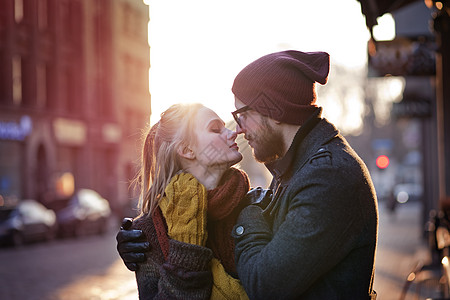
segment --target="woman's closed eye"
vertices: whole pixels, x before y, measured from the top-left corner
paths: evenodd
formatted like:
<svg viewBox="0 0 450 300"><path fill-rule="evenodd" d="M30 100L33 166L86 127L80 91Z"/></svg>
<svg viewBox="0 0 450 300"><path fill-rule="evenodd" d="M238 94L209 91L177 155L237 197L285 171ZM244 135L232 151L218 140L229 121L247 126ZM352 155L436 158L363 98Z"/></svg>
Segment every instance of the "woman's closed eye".
<svg viewBox="0 0 450 300"><path fill-rule="evenodd" d="M225 128L223 123L217 120L212 122L211 123L209 127L209 131L211 132L221 134L224 129Z"/></svg>

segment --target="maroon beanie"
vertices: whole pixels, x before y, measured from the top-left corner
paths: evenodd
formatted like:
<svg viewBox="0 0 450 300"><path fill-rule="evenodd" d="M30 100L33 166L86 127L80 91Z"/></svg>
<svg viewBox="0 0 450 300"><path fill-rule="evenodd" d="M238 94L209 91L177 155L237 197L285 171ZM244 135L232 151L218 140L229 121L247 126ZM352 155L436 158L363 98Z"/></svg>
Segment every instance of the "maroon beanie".
<svg viewBox="0 0 450 300"><path fill-rule="evenodd" d="M269 54L258 59L246 66L236 77L233 84L232 91L237 98L244 103L262 114L280 122L297 125L302 125L317 107L315 104L316 99L315 82L322 84L326 84L329 71L329 54L324 52L303 52L292 50L280 52Z"/></svg>

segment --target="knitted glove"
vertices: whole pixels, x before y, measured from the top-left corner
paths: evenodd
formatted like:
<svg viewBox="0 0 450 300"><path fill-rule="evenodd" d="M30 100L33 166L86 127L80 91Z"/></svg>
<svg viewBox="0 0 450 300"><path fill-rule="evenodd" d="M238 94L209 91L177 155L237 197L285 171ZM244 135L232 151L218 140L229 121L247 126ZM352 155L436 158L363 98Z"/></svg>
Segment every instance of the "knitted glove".
<svg viewBox="0 0 450 300"><path fill-rule="evenodd" d="M218 259L214 258L211 261L211 268L213 275L213 284L212 291L210 299L215 300L219 299L230 300L240 300L249 299L239 280L232 277L227 273Z"/></svg>
<svg viewBox="0 0 450 300"><path fill-rule="evenodd" d="M207 193L206 189L195 177L190 174L183 173L174 176L165 190L165 195L161 200L160 207L167 224L169 237L178 241L203 246L205 246L207 238L207 232L206 228L207 218Z"/></svg>

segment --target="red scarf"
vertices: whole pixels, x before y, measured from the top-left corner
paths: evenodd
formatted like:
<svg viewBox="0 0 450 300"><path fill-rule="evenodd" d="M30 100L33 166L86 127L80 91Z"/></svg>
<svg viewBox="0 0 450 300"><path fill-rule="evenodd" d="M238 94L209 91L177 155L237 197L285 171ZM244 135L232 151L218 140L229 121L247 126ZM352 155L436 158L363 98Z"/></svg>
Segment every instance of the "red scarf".
<svg viewBox="0 0 450 300"><path fill-rule="evenodd" d="M230 168L223 176L218 187L208 192L208 221L207 225L208 231L208 236L207 245L213 252L215 257L219 259L227 272L231 274L236 274L236 269L234 255L234 240L231 235L233 227L236 223L239 214L243 207L241 204L243 199L249 190L249 181L246 173L236 168Z"/></svg>
<svg viewBox="0 0 450 300"><path fill-rule="evenodd" d="M246 173L236 168L230 168L223 176L219 185L215 189L208 191L208 224L207 222L208 236L207 245L213 252L215 257L219 259L227 272L232 275L236 274L236 270L234 256L234 240L231 235L232 229L242 208L241 201L245 196L249 189L249 181ZM169 247L166 224L160 209L158 208L155 212L153 219L161 249L167 260Z"/></svg>

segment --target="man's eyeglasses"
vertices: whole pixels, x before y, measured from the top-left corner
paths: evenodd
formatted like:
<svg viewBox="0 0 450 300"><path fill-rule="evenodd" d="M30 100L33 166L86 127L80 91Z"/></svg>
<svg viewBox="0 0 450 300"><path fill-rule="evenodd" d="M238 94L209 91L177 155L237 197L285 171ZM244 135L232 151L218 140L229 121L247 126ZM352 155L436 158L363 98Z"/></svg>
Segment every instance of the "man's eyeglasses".
<svg viewBox="0 0 450 300"><path fill-rule="evenodd" d="M239 126L240 127L242 128L241 120L240 119L243 113L247 111L253 109L249 106L245 106L238 109L236 111L232 112L234 119Z"/></svg>

